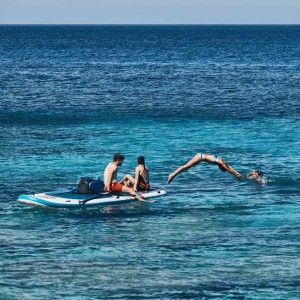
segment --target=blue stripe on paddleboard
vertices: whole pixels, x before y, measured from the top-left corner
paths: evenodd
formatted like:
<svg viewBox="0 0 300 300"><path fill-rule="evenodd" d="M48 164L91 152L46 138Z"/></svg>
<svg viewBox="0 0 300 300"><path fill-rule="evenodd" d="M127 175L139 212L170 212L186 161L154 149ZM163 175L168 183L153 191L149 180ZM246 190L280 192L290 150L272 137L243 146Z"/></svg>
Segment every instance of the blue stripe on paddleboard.
<svg viewBox="0 0 300 300"><path fill-rule="evenodd" d="M43 205L50 207L62 208L81 207L88 207L106 205L110 205L124 203L133 201L137 201L133 198L131 198L116 200L108 200L104 202L100 202L92 203L88 201L86 203L82 204L76 204L65 202L67 203L58 203L50 201L36 197L28 195L21 195L17 198L19 202L22 202L22 198L24 200L29 200L35 202L38 206L38 204ZM24 203L27 204L34 204L32 203Z"/></svg>
<svg viewBox="0 0 300 300"><path fill-rule="evenodd" d="M62 208L71 207L75 207L82 206L78 203L79 204L65 203L56 203L52 202L42 199L33 196L27 195L21 195L18 197L18 201L19 201L23 199L25 200L29 200L35 202L35 203L51 207L57 207Z"/></svg>

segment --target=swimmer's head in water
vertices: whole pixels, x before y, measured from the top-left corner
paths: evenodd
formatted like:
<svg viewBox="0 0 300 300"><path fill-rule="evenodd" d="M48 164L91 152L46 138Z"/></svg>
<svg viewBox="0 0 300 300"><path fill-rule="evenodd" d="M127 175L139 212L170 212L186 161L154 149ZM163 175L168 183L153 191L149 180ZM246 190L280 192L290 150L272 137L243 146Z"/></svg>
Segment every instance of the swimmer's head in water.
<svg viewBox="0 0 300 300"><path fill-rule="evenodd" d="M263 172L259 170L255 171L259 176L263 177Z"/></svg>

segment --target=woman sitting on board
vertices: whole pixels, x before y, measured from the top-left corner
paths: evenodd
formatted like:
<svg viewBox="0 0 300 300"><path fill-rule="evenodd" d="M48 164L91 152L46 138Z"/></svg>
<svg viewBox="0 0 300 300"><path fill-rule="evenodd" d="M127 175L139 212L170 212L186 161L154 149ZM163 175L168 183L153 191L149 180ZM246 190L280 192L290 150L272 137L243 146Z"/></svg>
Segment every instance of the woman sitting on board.
<svg viewBox="0 0 300 300"><path fill-rule="evenodd" d="M150 189L149 178L149 172L148 168L145 164L145 160L144 156L139 156L138 159L138 164L139 164L135 169L135 178L128 174L125 175L121 181L121 183L122 183L128 187L133 187L134 191L143 191L148 190Z"/></svg>
<svg viewBox="0 0 300 300"><path fill-rule="evenodd" d="M243 178L241 174L234 169L229 165L227 163L223 158L219 157L215 157L214 155L201 153L197 153L190 161L173 172L173 173L169 174L168 180L168 184L170 184L173 179L179 174L203 161L212 164L217 165L222 172L226 172L227 171L232 174L236 176L239 180Z"/></svg>
<svg viewBox="0 0 300 300"><path fill-rule="evenodd" d="M143 190L148 190L150 189L149 176L149 172L148 168L145 164L145 160L144 156L139 156L138 159L138 164L139 164L135 169L135 178L134 191Z"/></svg>

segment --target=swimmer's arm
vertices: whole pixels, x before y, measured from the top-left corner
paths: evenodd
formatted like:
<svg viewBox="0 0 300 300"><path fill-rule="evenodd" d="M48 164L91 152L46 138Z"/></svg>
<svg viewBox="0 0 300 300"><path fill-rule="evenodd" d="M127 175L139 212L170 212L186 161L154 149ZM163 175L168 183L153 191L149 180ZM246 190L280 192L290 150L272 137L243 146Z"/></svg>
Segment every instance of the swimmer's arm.
<svg viewBox="0 0 300 300"><path fill-rule="evenodd" d="M254 172L251 172L247 174L246 178L249 178L254 176Z"/></svg>
<svg viewBox="0 0 300 300"><path fill-rule="evenodd" d="M242 175L229 165L226 163L225 166L226 164L226 168L228 172L234 175L239 179L242 179L243 177Z"/></svg>

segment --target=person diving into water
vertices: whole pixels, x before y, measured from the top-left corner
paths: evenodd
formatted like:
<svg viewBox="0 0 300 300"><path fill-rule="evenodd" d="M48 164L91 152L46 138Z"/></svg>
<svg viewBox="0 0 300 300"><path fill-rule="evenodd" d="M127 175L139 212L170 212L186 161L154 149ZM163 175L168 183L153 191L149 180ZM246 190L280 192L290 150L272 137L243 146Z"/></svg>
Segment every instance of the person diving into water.
<svg viewBox="0 0 300 300"><path fill-rule="evenodd" d="M236 176L238 179L242 179L243 177L242 175L229 165L228 164L222 157L217 157L211 154L197 153L193 158L184 165L175 170L173 173L169 174L168 179L168 184L170 184L175 177L184 171L198 164L203 161L215 165L217 165L222 172L226 172L227 171L232 174Z"/></svg>

